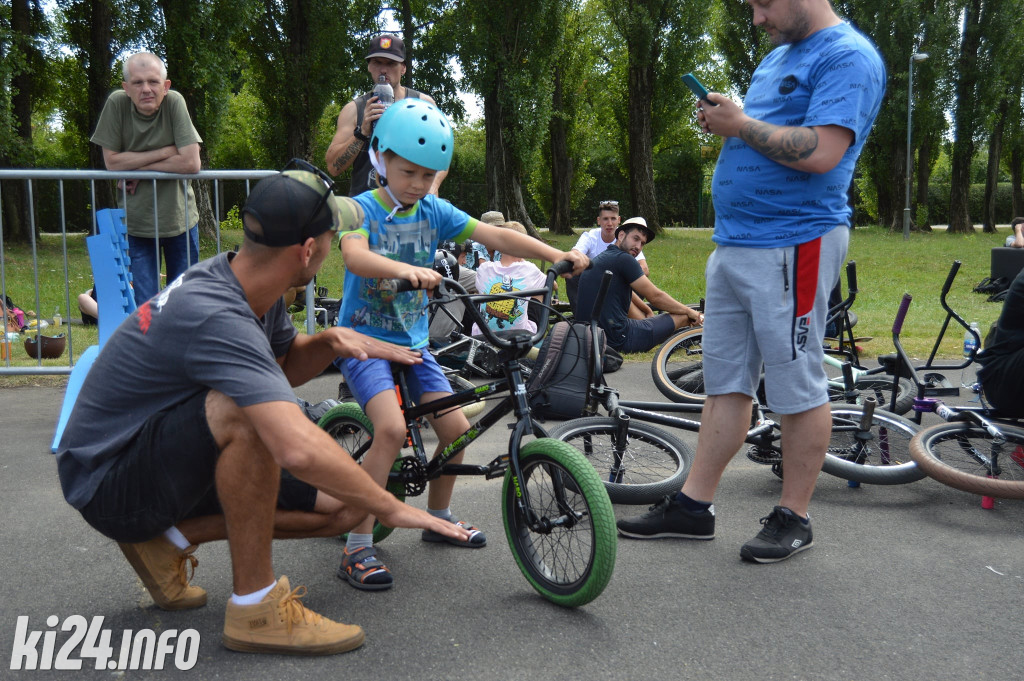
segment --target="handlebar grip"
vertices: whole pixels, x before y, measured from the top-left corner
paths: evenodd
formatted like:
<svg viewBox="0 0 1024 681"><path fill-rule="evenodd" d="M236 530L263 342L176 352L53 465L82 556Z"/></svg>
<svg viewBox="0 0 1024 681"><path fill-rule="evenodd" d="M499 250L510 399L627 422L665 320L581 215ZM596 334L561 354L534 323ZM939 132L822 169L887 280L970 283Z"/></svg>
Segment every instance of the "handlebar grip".
<svg viewBox="0 0 1024 681"><path fill-rule="evenodd" d="M944 297L951 288L953 282L962 263L956 259L953 263L942 288L941 295Z"/></svg>
<svg viewBox="0 0 1024 681"><path fill-rule="evenodd" d="M892 332L894 336L898 336L900 332L913 297L909 293L905 293L902 299L892 328Z"/></svg>
<svg viewBox="0 0 1024 681"><path fill-rule="evenodd" d="M568 260L563 260L558 262L553 263L549 271L554 271L559 276L572 272L573 268L573 262Z"/></svg>
<svg viewBox="0 0 1024 681"><path fill-rule="evenodd" d="M378 285L381 290L388 290L396 293L412 291L417 289L408 279L394 278L381 278Z"/></svg>
<svg viewBox="0 0 1024 681"><path fill-rule="evenodd" d="M847 272L848 286L849 293L856 293L858 290L856 274L856 265L855 261L849 261L846 268Z"/></svg>

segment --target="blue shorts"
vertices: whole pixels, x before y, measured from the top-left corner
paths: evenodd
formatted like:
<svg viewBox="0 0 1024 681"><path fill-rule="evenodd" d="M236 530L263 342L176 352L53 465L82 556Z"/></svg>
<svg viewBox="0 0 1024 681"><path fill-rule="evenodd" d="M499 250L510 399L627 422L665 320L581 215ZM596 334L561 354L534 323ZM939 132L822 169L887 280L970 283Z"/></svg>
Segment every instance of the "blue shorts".
<svg viewBox="0 0 1024 681"><path fill-rule="evenodd" d="M792 247L764 249L719 245L709 258L706 267L706 293L702 348L705 385L709 395L739 393L755 396L763 365L768 407L778 414L798 414L828 402L827 378L823 366L824 324L828 308L828 299L847 253L850 229L840 225L815 240Z"/></svg>
<svg viewBox="0 0 1024 681"><path fill-rule="evenodd" d="M349 388L352 392L361 408L365 409L366 405L373 397L382 392L394 390L395 383L391 365L388 361L380 359L370 359L362 361L351 358L340 360L340 369ZM412 401L419 401L421 394L435 392L451 394L451 385L435 358L424 348L422 352L423 363L406 367L407 383Z"/></svg>

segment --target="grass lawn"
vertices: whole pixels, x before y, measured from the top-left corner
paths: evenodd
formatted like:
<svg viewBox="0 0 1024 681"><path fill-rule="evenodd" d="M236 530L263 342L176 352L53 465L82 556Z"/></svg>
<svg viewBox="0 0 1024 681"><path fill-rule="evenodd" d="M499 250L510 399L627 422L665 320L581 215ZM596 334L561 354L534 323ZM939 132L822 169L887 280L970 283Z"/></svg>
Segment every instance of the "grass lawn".
<svg viewBox="0 0 1024 681"><path fill-rule="evenodd" d="M852 235L848 258L857 262L859 294L853 308L859 318L856 335L875 337L872 342L863 344L866 358L892 351L891 324L904 291L915 296L901 337L911 355L926 358L945 317L938 296L953 260L963 262L949 297L950 304L968 321L978 321L983 333L1000 312L1001 305L985 302L986 297L970 290L989 273L991 247L1001 245L1005 234L952 235L941 231L913 234L910 240L877 228L857 228ZM48 321L58 307L64 320L81 318L75 298L91 286L91 275L83 234L69 234L66 240L68 290L64 287L65 249L61 235L44 234L36 245L35 258L29 245L4 244L4 280L7 293L22 310L39 310ZM654 283L683 302L697 302L704 294L703 267L713 247L710 230L669 229L645 250ZM338 250L333 251L317 280L334 297L340 296L343 280L343 264ZM96 341L96 328L73 324L62 329L71 331L75 357ZM939 351L941 356L954 357L962 352L963 330L952 329ZM47 378L2 376L0 386L46 383ZM12 348L13 366L35 366L19 343ZM220 247L226 251L242 241L240 232L224 231ZM566 250L576 242L573 236L548 237L555 246ZM200 254L205 258L216 253L216 242L203 240ZM43 360L43 366L68 366L68 354L58 360ZM37 304L34 270L38 271L39 300ZM303 312L294 320L304 328ZM649 353L629 358L644 361Z"/></svg>

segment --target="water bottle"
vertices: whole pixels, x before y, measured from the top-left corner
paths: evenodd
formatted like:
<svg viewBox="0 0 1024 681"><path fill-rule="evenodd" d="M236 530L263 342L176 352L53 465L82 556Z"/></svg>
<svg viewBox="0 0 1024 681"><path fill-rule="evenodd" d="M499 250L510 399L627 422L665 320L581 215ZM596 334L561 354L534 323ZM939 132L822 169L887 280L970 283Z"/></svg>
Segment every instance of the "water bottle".
<svg viewBox="0 0 1024 681"><path fill-rule="evenodd" d="M970 358L977 348L976 334L980 337L979 327L977 322L972 322L970 325L970 329L965 332L963 347L963 353L965 358Z"/></svg>
<svg viewBox="0 0 1024 681"><path fill-rule="evenodd" d="M394 92L393 88L387 81L386 76L382 74L379 78L378 84L373 88L373 93L378 99L379 103L383 104L386 110L394 101ZM375 127L376 122L373 123Z"/></svg>
<svg viewBox="0 0 1024 681"><path fill-rule="evenodd" d="M57 328L61 327L62 323L62 317L59 311L59 306L55 311L53 318L53 327Z"/></svg>

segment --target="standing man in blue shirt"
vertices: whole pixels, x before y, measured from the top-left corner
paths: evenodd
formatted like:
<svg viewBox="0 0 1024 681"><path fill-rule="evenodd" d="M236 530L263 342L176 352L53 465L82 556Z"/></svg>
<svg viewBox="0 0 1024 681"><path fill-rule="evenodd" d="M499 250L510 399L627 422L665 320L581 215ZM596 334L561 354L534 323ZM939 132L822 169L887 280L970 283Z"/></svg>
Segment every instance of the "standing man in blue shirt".
<svg viewBox="0 0 1024 681"><path fill-rule="evenodd" d="M763 364L769 409L781 415L784 479L780 503L762 521L763 529L740 549L741 559L759 563L780 561L814 545L808 509L830 436L831 423L822 348L827 299L847 252L851 211L847 194L856 161L879 109L886 78L885 66L872 42L837 16L829 0L750 0L754 24L764 29L776 47L756 69L742 107L717 92L698 102L696 117L704 131L724 138L713 181L716 250L708 259L703 365L708 397L703 413L695 463L681 491L667 497L644 515L619 521L620 534L637 538L676 537L694 539L714 539L714 492L727 465L742 445Z"/></svg>

